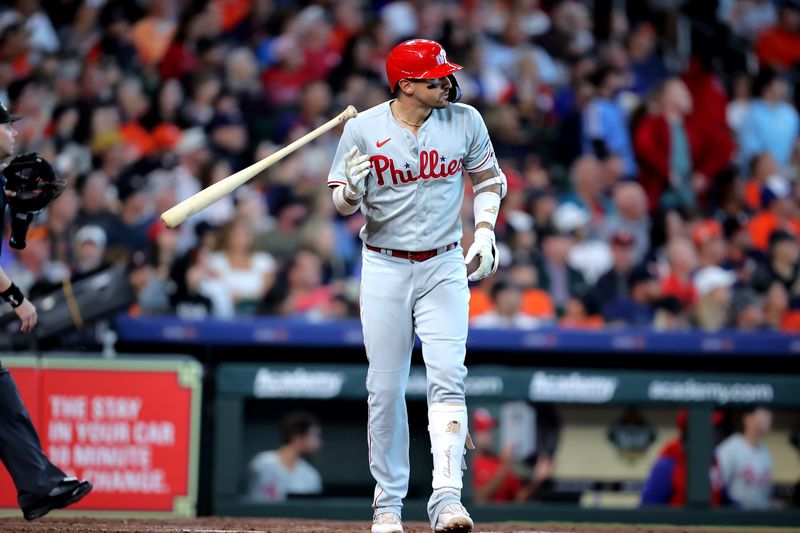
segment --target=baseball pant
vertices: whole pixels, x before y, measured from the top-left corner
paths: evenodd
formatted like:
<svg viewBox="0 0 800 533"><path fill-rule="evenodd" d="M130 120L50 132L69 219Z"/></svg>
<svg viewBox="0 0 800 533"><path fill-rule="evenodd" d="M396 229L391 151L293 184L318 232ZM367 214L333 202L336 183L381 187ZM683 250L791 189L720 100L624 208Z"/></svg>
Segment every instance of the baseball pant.
<svg viewBox="0 0 800 533"><path fill-rule="evenodd" d="M422 262L415 262L367 250L362 252L361 315L366 352L369 362L366 384L368 395L368 437L370 470L376 482L373 504L375 511L401 514L402 502L407 493L410 469L409 460L409 432L405 397L415 333L420 337L427 376L427 405L438 403L464 404L466 368L464 364L468 329L469 293L462 249L458 247ZM458 502L461 496L456 491L434 491L429 502L428 511L433 523L444 505Z"/></svg>
<svg viewBox="0 0 800 533"><path fill-rule="evenodd" d="M27 410L22 402L16 385L9 371L0 365L0 458L12 477L18 492L18 502L21 508L29 507L40 498L47 495L66 475L50 462L42 450L40 442Z"/></svg>

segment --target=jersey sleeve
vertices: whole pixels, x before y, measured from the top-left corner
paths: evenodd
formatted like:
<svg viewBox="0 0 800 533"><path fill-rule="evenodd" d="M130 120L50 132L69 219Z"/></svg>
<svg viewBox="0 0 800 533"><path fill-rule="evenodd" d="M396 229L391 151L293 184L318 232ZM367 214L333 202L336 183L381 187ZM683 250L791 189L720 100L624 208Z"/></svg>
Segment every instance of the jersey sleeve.
<svg viewBox="0 0 800 533"><path fill-rule="evenodd" d="M675 469L676 463L674 459L665 457L660 457L653 466L649 476L644 484L641 495L641 505L647 505L664 504L669 503L673 490L673 473Z"/></svg>
<svg viewBox="0 0 800 533"><path fill-rule="evenodd" d="M346 154L353 146L357 146L363 154L363 148L358 142L355 132L355 127L352 120L345 123L342 136L339 141L332 165L327 180L328 187L332 189L340 185L346 185L347 181L345 175Z"/></svg>
<svg viewBox="0 0 800 533"><path fill-rule="evenodd" d="M464 159L464 168L466 172L471 173L479 172L492 167L495 163L494 150L485 124L480 114L475 109L470 107L469 121L470 125L471 137L468 141L467 153Z"/></svg>

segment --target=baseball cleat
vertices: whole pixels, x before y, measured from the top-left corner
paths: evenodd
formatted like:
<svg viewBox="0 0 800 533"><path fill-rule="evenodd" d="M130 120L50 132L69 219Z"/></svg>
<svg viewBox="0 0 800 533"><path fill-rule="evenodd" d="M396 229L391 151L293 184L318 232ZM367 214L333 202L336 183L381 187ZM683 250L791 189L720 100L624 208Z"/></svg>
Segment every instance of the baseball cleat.
<svg viewBox="0 0 800 533"><path fill-rule="evenodd" d="M464 506L460 504L450 504L445 507L438 516L435 529L435 533L470 533L474 527L474 523Z"/></svg>
<svg viewBox="0 0 800 533"><path fill-rule="evenodd" d="M403 533L403 528L401 520L397 514L390 512L386 512L375 515L370 533Z"/></svg>
<svg viewBox="0 0 800 533"><path fill-rule="evenodd" d="M79 501L93 489L92 484L85 480L81 481L76 478L65 478L46 496L40 499L32 505L22 509L24 518L29 521L37 519L47 514L53 510L63 508L73 504Z"/></svg>

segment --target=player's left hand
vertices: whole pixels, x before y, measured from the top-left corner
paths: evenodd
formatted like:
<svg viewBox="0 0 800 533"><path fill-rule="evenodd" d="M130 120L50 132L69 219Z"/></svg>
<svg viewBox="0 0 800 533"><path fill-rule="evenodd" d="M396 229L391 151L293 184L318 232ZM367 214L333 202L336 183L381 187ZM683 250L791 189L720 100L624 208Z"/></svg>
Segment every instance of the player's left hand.
<svg viewBox="0 0 800 533"><path fill-rule="evenodd" d="M347 185L345 191L352 200L360 199L364 194L366 186L365 178L370 173L370 158L369 154L361 154L355 145L346 155L345 175L347 180Z"/></svg>
<svg viewBox="0 0 800 533"><path fill-rule="evenodd" d="M480 263L477 269L468 276L468 281L478 281L494 274L498 268L499 260L499 254L495 242L495 235L493 231L485 227L482 227L475 230L474 241L468 250L465 259L465 264L469 264L476 256L480 256Z"/></svg>

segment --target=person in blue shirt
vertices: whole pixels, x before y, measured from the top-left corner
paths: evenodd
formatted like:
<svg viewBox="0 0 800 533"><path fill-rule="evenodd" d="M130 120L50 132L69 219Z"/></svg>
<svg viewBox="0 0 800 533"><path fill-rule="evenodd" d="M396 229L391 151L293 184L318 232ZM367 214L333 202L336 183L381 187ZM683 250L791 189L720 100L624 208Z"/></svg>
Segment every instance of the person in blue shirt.
<svg viewBox="0 0 800 533"><path fill-rule="evenodd" d="M609 67L600 67L589 79L595 90L595 94L586 107L583 116L583 145L584 153L594 154L599 160L604 160L611 155L616 155L622 159L625 176L631 177L636 175L637 169L633 151L630 132L625 111L615 98L616 93L621 83L619 72Z"/></svg>
<svg viewBox="0 0 800 533"><path fill-rule="evenodd" d="M770 153L782 168L787 168L800 131L800 123L797 110L787 102L787 84L777 72L770 67L765 67L758 74L753 84L753 93L755 98L750 105L738 132L740 168L746 169L754 156L765 151Z"/></svg>

